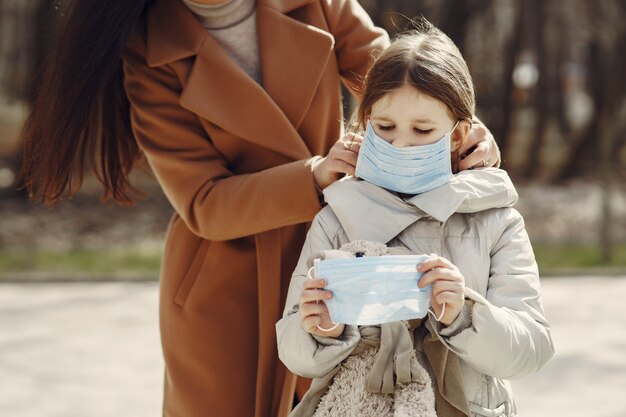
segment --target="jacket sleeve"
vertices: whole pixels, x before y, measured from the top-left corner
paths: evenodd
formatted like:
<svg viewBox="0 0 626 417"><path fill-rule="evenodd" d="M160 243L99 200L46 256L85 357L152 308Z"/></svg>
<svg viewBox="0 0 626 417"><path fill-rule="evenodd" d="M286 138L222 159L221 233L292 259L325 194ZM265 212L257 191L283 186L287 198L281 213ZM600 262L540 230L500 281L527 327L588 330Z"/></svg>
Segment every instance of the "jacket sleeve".
<svg viewBox="0 0 626 417"><path fill-rule="evenodd" d="M373 55L385 49L389 44L389 37L385 30L375 26L367 13L360 5L357 0L321 0L324 8L330 31L335 39L335 51L340 72L343 80L353 94L360 98L362 93L361 88L363 79L372 61Z"/></svg>
<svg viewBox="0 0 626 417"><path fill-rule="evenodd" d="M519 378L537 371L554 355L554 349L549 327L542 308L538 271L531 245L521 216L515 209L505 209L500 212L504 217L504 228L498 228L501 232L496 239L491 251L490 274L486 297L468 289L466 295L473 300L471 312L471 324L459 333L453 332L449 337L440 329L439 334L450 349L475 369L484 374L505 379ZM431 317L431 325L438 326Z"/></svg>
<svg viewBox="0 0 626 417"><path fill-rule="evenodd" d="M331 213L330 208L326 208L316 216L309 231L298 263L291 280L283 317L276 325L277 340L279 357L289 370L298 375L310 378L319 378L324 376L345 359L359 342L360 334L356 326L346 326L343 335L338 339L313 336L300 326L299 299L313 257L322 250L335 249L339 246L330 236L336 235L324 220L327 214Z"/></svg>
<svg viewBox="0 0 626 417"><path fill-rule="evenodd" d="M181 86L176 74L167 66L151 68L147 65L145 57L145 42L136 31L132 36L124 52L125 89L131 105L131 119L133 132L152 169L170 202L193 233L210 240L228 240L246 236L288 225L311 221L320 208L318 197L308 160L301 160L270 168L257 173L238 175L230 170L225 159L213 145L195 114L182 107L179 102Z"/></svg>

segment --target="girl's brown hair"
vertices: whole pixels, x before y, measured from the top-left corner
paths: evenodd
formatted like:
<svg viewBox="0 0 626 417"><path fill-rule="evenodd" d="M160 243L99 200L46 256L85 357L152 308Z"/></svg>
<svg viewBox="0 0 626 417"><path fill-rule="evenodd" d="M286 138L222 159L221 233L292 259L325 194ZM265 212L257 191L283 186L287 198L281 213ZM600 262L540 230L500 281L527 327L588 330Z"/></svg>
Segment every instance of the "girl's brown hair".
<svg viewBox="0 0 626 417"><path fill-rule="evenodd" d="M110 197L122 203L130 203L131 188L128 178L133 163L139 156L139 150L130 128L129 104L124 91L121 53L131 31L153 0L74 0L71 5L62 24L58 45L47 63L30 116L25 124L22 137L24 141L23 174L26 187L31 196L49 204L57 202L66 192L73 193L81 185L85 163L89 163L105 187L105 198Z"/></svg>
<svg viewBox="0 0 626 417"><path fill-rule="evenodd" d="M447 35L424 19L414 22L415 29L403 33L396 38L389 47L380 54L368 71L364 80L364 95L355 115L357 127L363 129L371 111L372 105L389 92L400 87L406 83L412 85L421 92L439 100L447 106L457 120L466 120L471 122L475 109L475 98L472 80L466 63L457 47Z"/></svg>

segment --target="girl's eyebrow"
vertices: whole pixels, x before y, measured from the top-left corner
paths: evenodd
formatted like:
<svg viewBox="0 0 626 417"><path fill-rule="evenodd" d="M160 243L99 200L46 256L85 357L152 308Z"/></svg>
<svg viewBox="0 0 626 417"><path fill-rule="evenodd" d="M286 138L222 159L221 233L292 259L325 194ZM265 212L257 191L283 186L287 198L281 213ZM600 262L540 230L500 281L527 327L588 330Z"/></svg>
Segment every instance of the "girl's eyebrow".
<svg viewBox="0 0 626 417"><path fill-rule="evenodd" d="M418 118L412 119L412 123L429 123L431 124L436 123L432 120L426 117L422 118ZM378 116L376 117L372 117L373 120L386 121L390 122L394 122L394 120L388 117L384 116Z"/></svg>
<svg viewBox="0 0 626 417"><path fill-rule="evenodd" d="M427 118L416 118L411 121L414 123L436 123L432 120Z"/></svg>

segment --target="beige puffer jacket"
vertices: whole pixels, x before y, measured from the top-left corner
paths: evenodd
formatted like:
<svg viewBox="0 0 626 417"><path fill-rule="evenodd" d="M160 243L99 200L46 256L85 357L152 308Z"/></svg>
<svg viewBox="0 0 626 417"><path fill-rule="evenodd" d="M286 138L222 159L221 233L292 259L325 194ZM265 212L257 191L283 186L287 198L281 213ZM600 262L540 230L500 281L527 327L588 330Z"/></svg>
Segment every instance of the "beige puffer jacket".
<svg viewBox="0 0 626 417"><path fill-rule="evenodd" d="M495 167L460 172L446 185L405 200L396 195L369 183L352 178L337 182L323 191L327 205L316 217L311 227L291 282L283 317L276 325L280 358L293 373L322 380L347 358L360 341L361 335L357 326L346 326L342 340L316 338L302 329L298 312L299 297L311 257L322 250L336 249L349 242L363 240L386 243L390 247L401 246L417 254L435 253L450 259L465 277L467 308L451 326L444 328L429 315L428 327L460 360L464 391L472 416L518 416L508 379L519 378L539 370L554 354L548 323L542 310L538 270L522 217L512 206L517 200L517 194L506 172ZM415 349L420 362L425 361L421 347L424 334L415 334Z"/></svg>

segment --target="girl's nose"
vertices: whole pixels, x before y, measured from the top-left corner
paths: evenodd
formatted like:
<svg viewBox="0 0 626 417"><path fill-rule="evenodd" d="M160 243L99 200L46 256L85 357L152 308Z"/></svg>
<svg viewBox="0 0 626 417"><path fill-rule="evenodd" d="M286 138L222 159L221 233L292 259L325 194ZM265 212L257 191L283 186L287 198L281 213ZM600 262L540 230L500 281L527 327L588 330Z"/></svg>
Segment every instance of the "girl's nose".
<svg viewBox="0 0 626 417"><path fill-rule="evenodd" d="M391 143L393 146L401 148L411 146L411 143L409 139L404 137L396 137Z"/></svg>

